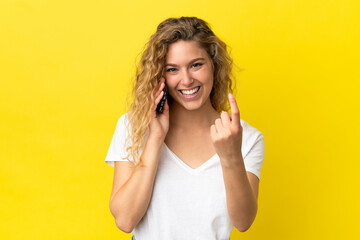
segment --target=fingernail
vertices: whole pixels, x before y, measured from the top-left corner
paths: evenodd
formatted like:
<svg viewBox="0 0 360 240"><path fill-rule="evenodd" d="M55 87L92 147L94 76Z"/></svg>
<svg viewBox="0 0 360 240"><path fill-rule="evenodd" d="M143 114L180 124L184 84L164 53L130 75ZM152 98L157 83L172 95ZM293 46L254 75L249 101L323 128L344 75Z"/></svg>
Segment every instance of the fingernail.
<svg viewBox="0 0 360 240"><path fill-rule="evenodd" d="M235 98L234 97L230 92L228 96L231 98Z"/></svg>

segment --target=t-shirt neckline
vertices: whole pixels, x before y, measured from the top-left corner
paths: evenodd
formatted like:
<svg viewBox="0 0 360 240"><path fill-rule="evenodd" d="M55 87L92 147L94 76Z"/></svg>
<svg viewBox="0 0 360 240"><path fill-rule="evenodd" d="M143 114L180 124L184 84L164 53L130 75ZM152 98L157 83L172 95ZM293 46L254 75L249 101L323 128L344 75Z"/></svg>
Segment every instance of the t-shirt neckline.
<svg viewBox="0 0 360 240"><path fill-rule="evenodd" d="M192 174L196 174L200 172L209 165L213 161L218 158L218 154L216 152L214 155L201 165L194 169L195 168L192 168L184 162L168 147L165 142L163 143L166 149L170 154L172 159L181 166L187 171Z"/></svg>

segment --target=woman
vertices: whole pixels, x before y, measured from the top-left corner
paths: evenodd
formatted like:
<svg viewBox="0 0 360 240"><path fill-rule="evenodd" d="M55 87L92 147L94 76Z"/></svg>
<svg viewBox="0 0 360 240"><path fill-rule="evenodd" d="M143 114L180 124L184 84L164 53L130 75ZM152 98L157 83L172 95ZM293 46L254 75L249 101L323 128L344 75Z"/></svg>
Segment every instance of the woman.
<svg viewBox="0 0 360 240"><path fill-rule="evenodd" d="M133 240L175 239L228 239L234 226L242 233L250 227L256 217L259 178L264 156L264 142L262 133L240 118L238 107L232 93L231 67L233 63L226 49L226 45L213 33L206 22L195 17L168 18L158 26L156 33L152 35L141 58L140 66L137 70L133 92L133 99L129 111L120 117L105 161L114 167L114 179L110 202L110 210L114 217L117 227L127 233L133 232ZM168 95L162 114L155 110L164 94L165 82ZM232 114L226 113L229 102Z"/></svg>

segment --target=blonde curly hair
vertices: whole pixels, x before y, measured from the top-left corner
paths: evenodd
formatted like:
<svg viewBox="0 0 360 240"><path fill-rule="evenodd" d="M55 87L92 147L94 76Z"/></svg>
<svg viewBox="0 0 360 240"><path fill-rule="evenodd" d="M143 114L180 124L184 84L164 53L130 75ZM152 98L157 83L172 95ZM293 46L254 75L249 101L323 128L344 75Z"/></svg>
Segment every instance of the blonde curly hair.
<svg viewBox="0 0 360 240"><path fill-rule="evenodd" d="M169 45L179 40L192 40L197 42L210 56L214 69L214 82L212 90L210 94L211 104L217 112L225 111L229 111L228 98L228 92L233 93L234 88L231 86L234 84L232 72L233 61L228 52L228 46L216 36L210 28L208 23L203 20L196 17L181 17L179 18L168 18L159 24L156 31L145 45L141 55L140 64L136 68L136 72L132 88L132 101L127 116L126 129L129 129L129 134L126 138L125 143L127 155L126 159L138 166L141 161L139 154L140 149L144 142L144 138L151 120L152 110L155 104L155 98L154 96L161 78L163 75L166 56ZM168 101L169 107L171 107L172 99L168 93Z"/></svg>

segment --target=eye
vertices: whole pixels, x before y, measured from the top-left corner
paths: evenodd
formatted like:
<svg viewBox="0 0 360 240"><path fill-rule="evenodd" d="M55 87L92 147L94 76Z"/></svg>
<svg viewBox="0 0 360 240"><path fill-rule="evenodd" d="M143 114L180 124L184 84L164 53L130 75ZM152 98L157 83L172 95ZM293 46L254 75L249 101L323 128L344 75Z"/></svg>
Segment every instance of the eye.
<svg viewBox="0 0 360 240"><path fill-rule="evenodd" d="M191 66L195 67L202 66L204 64L200 63L196 63Z"/></svg>
<svg viewBox="0 0 360 240"><path fill-rule="evenodd" d="M174 68L170 68L165 71L167 72L173 72L177 69Z"/></svg>

